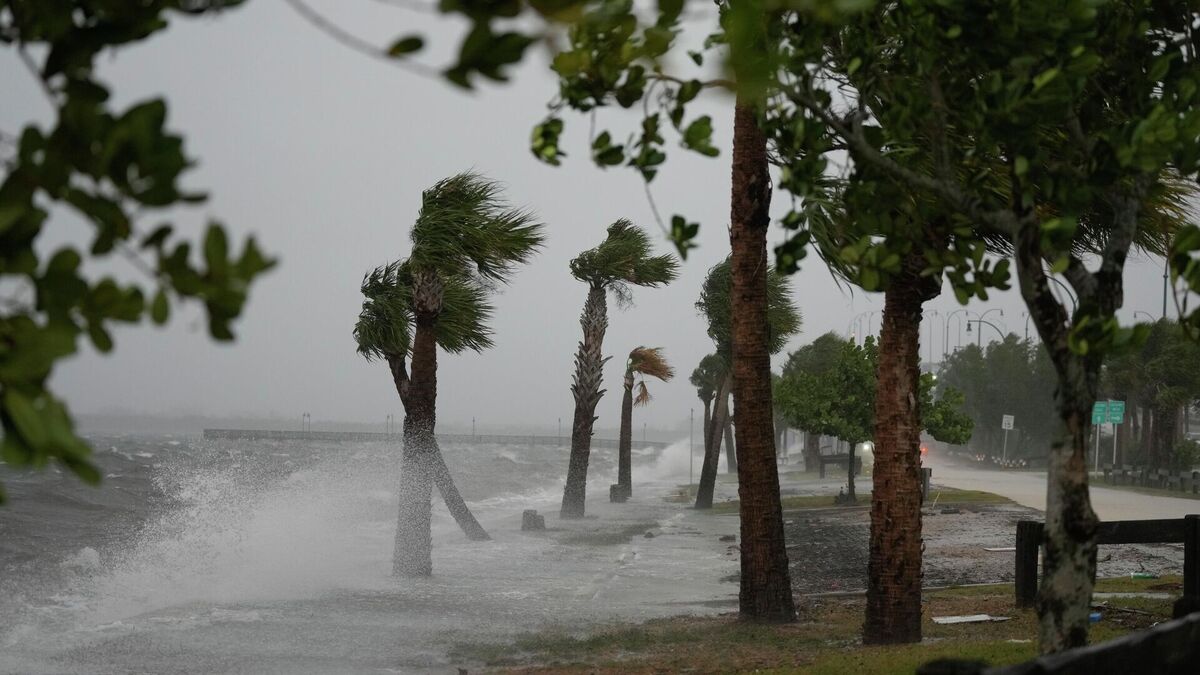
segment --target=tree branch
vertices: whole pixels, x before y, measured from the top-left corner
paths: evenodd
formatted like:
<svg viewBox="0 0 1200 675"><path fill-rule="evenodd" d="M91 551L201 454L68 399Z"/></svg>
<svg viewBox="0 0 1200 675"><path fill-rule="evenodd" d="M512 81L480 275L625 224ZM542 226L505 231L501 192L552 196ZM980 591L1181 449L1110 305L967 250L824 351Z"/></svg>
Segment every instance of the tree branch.
<svg viewBox="0 0 1200 675"><path fill-rule="evenodd" d="M1010 210L989 210L982 207L978 198L972 197L950 180L934 178L907 168L886 157L868 142L862 132L862 113L857 113L841 120L810 96L798 90L792 90L788 96L793 102L807 110L823 122L837 135L841 137L854 158L875 166L902 182L931 192L943 198L965 215L999 235L1014 239L1019 229L1033 216L1027 215L1019 221Z"/></svg>
<svg viewBox="0 0 1200 675"><path fill-rule="evenodd" d="M311 24L337 42L352 50L383 61L417 75L438 80L442 79L440 73L432 67L405 59L389 56L384 50L336 25L314 10L301 0L284 0L294 11Z"/></svg>

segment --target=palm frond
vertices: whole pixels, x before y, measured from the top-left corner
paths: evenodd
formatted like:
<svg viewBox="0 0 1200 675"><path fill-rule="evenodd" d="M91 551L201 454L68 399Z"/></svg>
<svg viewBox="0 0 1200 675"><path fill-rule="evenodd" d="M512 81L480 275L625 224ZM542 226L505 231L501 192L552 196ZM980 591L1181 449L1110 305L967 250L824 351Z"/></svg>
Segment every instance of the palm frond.
<svg viewBox="0 0 1200 675"><path fill-rule="evenodd" d="M365 275L360 288L364 297L362 309L353 332L359 354L370 360L408 356L411 350L415 320L412 303L412 274L410 262L403 259L380 267ZM488 290L473 277L460 275L443 279L443 305L435 326L435 338L438 345L445 352L454 354L469 350L478 352L493 346L492 332L488 324L495 310L488 300Z"/></svg>
<svg viewBox="0 0 1200 675"><path fill-rule="evenodd" d="M582 253L570 262L571 274L581 281L613 290L619 294L622 288L626 292L623 297L628 298L628 286L656 287L669 283L678 276L678 260L671 254L654 256L650 237L643 229L622 218L609 226L605 240L599 245ZM623 296L618 295L619 302Z"/></svg>
<svg viewBox="0 0 1200 675"><path fill-rule="evenodd" d="M377 268L364 276L360 289L364 297L362 308L353 333L358 353L369 361L407 355L411 347L412 323L410 284L403 283L400 278L407 272L401 260Z"/></svg>
<svg viewBox="0 0 1200 675"><path fill-rule="evenodd" d="M633 401L634 406L645 406L652 398L644 381L642 381L637 384L637 393Z"/></svg>
<svg viewBox="0 0 1200 675"><path fill-rule="evenodd" d="M728 361L732 353L731 260L727 258L711 268L702 286L700 298L695 305L698 311L707 319L709 336L717 347L717 353ZM801 313L791 299L791 290L789 278L770 268L767 272L767 289L768 351L773 354L783 349L789 339L800 330L802 323Z"/></svg>
<svg viewBox="0 0 1200 675"><path fill-rule="evenodd" d="M415 266L434 269L445 276L459 275L468 270L487 283L507 283L518 266L528 262L544 242L544 226L527 210L510 207L503 199L501 184L475 173L467 172L444 179L423 192L421 208L411 233L413 249L410 259Z"/></svg>
<svg viewBox="0 0 1200 675"><path fill-rule="evenodd" d="M724 359L718 353L713 353L702 358L698 365L693 371L689 379L690 383L697 389L697 394L703 401L711 400L715 395L720 383L728 368Z"/></svg>
<svg viewBox="0 0 1200 675"><path fill-rule="evenodd" d="M633 349L629 354L628 371L632 373L656 378L665 382L671 380L674 376L674 369L669 365L661 348L651 348L640 346Z"/></svg>

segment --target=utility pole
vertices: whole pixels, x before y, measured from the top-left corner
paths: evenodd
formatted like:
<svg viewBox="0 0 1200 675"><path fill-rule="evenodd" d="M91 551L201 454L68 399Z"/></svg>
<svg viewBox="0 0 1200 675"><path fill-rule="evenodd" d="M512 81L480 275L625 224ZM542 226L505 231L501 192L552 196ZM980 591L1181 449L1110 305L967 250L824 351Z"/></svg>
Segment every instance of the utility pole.
<svg viewBox="0 0 1200 675"><path fill-rule="evenodd" d="M559 447L562 445L561 424L561 417L558 417L557 443Z"/></svg>
<svg viewBox="0 0 1200 675"><path fill-rule="evenodd" d="M472 418L472 437L473 443L476 439L476 423L474 415Z"/></svg>

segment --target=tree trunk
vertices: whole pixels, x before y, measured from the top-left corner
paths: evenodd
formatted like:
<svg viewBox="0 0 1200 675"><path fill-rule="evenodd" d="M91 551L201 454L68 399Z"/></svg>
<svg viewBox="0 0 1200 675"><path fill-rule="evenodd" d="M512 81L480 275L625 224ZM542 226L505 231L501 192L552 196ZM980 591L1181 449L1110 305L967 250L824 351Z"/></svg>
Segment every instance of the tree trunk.
<svg viewBox="0 0 1200 675"><path fill-rule="evenodd" d="M732 370L734 404L738 417L736 431L741 526L739 616L744 619L775 622L795 621L795 612L785 544L777 468L773 445L771 366L768 348L769 328L767 318L767 272L770 265L765 251L771 193L765 137L758 125L754 105L740 96L735 107L731 192Z"/></svg>
<svg viewBox="0 0 1200 675"><path fill-rule="evenodd" d="M702 441L706 454L710 444L710 431L709 426L711 422L712 406L712 398L708 399L702 399L704 408L703 409Z"/></svg>
<svg viewBox="0 0 1200 675"><path fill-rule="evenodd" d="M734 474L738 473L738 468L736 456L736 447L733 432L733 426L735 411L731 414L727 414L724 426L724 445L727 462L727 473ZM774 437L773 431L771 436Z"/></svg>
<svg viewBox="0 0 1200 675"><path fill-rule="evenodd" d="M621 410L621 423L619 437L618 462L618 478L617 483L622 496L626 499L632 495L631 466L632 420L633 397L632 392L634 382L633 373L627 371L624 380L624 389Z"/></svg>
<svg viewBox="0 0 1200 675"><path fill-rule="evenodd" d="M470 541L487 541L492 539L474 516L458 491L434 437L433 446L434 450L431 454L431 462L432 478L450 513Z"/></svg>
<svg viewBox="0 0 1200 675"><path fill-rule="evenodd" d="M1056 407L1063 424L1054 435L1048 458L1047 495L1044 535L1043 577L1038 594L1039 640L1041 653L1047 654L1086 645L1091 599L1095 579L1097 518L1090 504L1088 485L1088 448L1091 429L1090 412L1097 395L1101 360L1094 351L1084 355L1074 354L1069 345L1068 314L1049 289L1040 248L1041 232L1036 226L1023 225L1014 241L1016 265L1021 292L1057 374ZM1111 317L1121 298L1120 285L1086 295L1079 291L1079 312L1091 311ZM1102 278L1104 287L1120 279L1120 266Z"/></svg>
<svg viewBox="0 0 1200 675"><path fill-rule="evenodd" d="M919 406L920 356L920 326L925 295L920 270L925 265L921 255L908 254L904 269L886 291L880 337L875 404L873 491L871 497L871 518L867 601L863 640L865 644L883 644L921 642L921 615L922 545L920 445L921 421Z"/></svg>
<svg viewBox="0 0 1200 675"><path fill-rule="evenodd" d="M820 435L805 431L804 436L803 454L805 471L810 472L819 470L820 446Z"/></svg>
<svg viewBox="0 0 1200 675"><path fill-rule="evenodd" d="M850 503L856 502L855 468L856 448L858 441L849 441L847 450L848 458L848 477L847 498Z"/></svg>
<svg viewBox="0 0 1200 675"><path fill-rule="evenodd" d="M412 371L403 402L406 414L403 426L403 446L398 523L394 547L393 574L403 576L429 576L432 572L431 547L431 515L433 456L437 451L434 437L436 398L436 364L435 314L418 314L412 352Z"/></svg>
<svg viewBox="0 0 1200 675"><path fill-rule="evenodd" d="M583 334L575 359L576 368L571 388L575 402L575 406L568 473L560 513L560 518L582 518L585 514L587 472L590 455L590 444L595 418L595 408L604 392L601 388L603 365L607 359L602 356L602 344L607 326L606 290L603 286L591 285L580 320Z"/></svg>
<svg viewBox="0 0 1200 675"><path fill-rule="evenodd" d="M697 489L697 496L694 508L699 509L707 509L712 507L716 480L721 442L721 432L725 424L731 381L731 376L727 374L723 377L715 399L716 404L705 432L706 444L701 473Z"/></svg>

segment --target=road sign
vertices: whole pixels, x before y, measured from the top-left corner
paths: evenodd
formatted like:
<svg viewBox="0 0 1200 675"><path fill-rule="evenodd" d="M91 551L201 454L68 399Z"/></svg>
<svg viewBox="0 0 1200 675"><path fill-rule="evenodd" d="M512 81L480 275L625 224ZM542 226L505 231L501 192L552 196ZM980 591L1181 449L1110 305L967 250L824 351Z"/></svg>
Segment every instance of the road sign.
<svg viewBox="0 0 1200 675"><path fill-rule="evenodd" d="M1125 401L1108 401L1107 421L1110 423L1115 424L1122 424L1124 420L1125 405Z"/></svg>
<svg viewBox="0 0 1200 675"><path fill-rule="evenodd" d="M1006 414L1002 416L1002 429L1006 430L1010 430L1014 428L1014 416Z"/></svg>
<svg viewBox="0 0 1200 675"><path fill-rule="evenodd" d="M1108 401L1098 401L1094 403L1092 414L1092 424L1102 424L1107 422L1108 412Z"/></svg>

